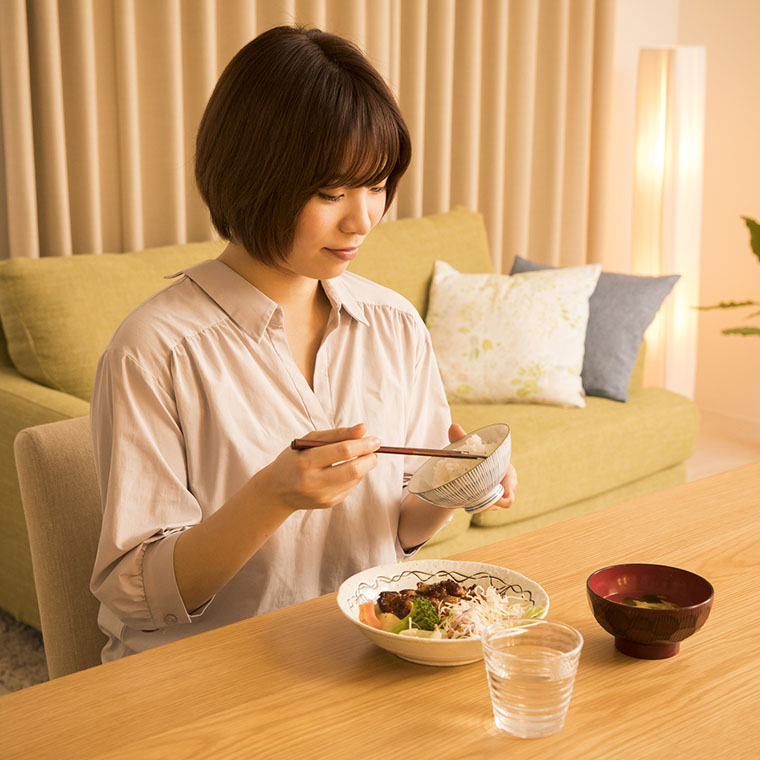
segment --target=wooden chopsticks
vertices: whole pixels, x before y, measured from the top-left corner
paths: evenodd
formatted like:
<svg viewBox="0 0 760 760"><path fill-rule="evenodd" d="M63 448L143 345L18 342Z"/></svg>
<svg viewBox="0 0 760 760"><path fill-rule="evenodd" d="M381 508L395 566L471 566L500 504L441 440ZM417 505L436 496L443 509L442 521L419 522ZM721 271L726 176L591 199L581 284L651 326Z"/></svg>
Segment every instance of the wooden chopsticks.
<svg viewBox="0 0 760 760"><path fill-rule="evenodd" d="M403 447L381 446L376 450L376 453L398 454L417 456L424 456L467 459L485 459L487 455L474 454L463 451L436 449ZM291 443L291 448L297 450L303 450L328 445L329 442L306 439L294 439Z"/></svg>

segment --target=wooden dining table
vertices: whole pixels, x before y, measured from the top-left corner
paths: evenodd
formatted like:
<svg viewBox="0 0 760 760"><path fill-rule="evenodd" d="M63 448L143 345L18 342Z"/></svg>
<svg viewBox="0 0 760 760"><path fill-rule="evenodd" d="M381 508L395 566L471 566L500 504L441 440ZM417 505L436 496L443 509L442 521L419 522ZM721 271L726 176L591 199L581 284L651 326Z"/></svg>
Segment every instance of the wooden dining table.
<svg viewBox="0 0 760 760"><path fill-rule="evenodd" d="M757 760L760 752L760 462L469 551L456 558L503 565L538 581L550 594L550 617L578 628L585 640L565 727L554 736L530 740L514 738L494 726L483 661L454 668L412 664L374 646L339 610L332 594L0 697L0 756L6 760L114 758L173 760L180 758L296 758L395 758L424 759L534 758L642 760L649 758L722 758ZM595 569L621 562L661 563L687 569L708 578L715 590L713 609L703 628L684 641L677 656L662 660L636 660L615 650L612 637L597 624L587 603L585 581Z"/></svg>

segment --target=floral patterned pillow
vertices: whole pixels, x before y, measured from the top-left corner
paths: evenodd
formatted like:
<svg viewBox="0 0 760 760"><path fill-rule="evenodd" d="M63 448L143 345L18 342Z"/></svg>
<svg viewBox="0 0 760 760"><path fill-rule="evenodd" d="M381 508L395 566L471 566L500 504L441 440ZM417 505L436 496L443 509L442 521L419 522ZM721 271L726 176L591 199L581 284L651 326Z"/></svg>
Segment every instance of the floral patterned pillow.
<svg viewBox="0 0 760 760"><path fill-rule="evenodd" d="M602 267L595 265L537 271L514 276L495 274L462 274L440 259L435 265L426 320L449 401L479 403L518 402L585 407L581 377L590 296L595 289Z"/></svg>

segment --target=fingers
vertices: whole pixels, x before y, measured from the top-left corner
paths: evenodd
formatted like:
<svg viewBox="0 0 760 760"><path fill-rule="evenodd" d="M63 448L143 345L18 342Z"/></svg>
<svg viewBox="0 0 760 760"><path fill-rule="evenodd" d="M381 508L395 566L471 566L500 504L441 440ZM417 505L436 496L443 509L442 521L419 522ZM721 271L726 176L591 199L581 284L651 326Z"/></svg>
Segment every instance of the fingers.
<svg viewBox="0 0 760 760"><path fill-rule="evenodd" d="M502 509L510 508L515 502L515 490L518 483L516 471L513 465L510 464L507 472L501 483L504 489L504 495L487 510L484 511L501 508Z"/></svg>
<svg viewBox="0 0 760 760"><path fill-rule="evenodd" d="M513 506L515 502L515 497L514 493L509 494L508 496L506 492L503 497L502 497L496 502L488 509L507 509Z"/></svg>
<svg viewBox="0 0 760 760"><path fill-rule="evenodd" d="M323 480L325 487L338 489L345 488L345 495L354 488L377 464L377 455L372 452L368 454L351 459L332 466L323 471ZM343 499L342 495L338 501Z"/></svg>
<svg viewBox="0 0 760 760"><path fill-rule="evenodd" d="M466 433L462 426L455 423L453 423L450 427L448 431L448 435L450 443L453 443L465 437Z"/></svg>
<svg viewBox="0 0 760 760"><path fill-rule="evenodd" d="M380 440L372 436L365 436L366 427L363 423L353 426L328 430L312 431L303 437L309 440L324 442L324 445L302 450L284 449L276 459L260 471L260 481L263 485L262 498L290 509L324 509L334 506L343 500L377 464L377 455L375 451L380 445Z"/></svg>
<svg viewBox="0 0 760 760"><path fill-rule="evenodd" d="M505 495L512 493L516 490L518 483L517 474L514 466L510 463L506 475L502 481L502 485L505 491Z"/></svg>
<svg viewBox="0 0 760 760"><path fill-rule="evenodd" d="M490 506L480 511L484 512L491 511L495 511L499 509L505 509L509 508L515 504L515 498L514 494L507 496L505 492L505 495L495 502Z"/></svg>
<svg viewBox="0 0 760 760"><path fill-rule="evenodd" d="M303 456L307 456L311 465L318 468L327 467L359 457L363 457L375 451L381 444L380 440L373 436L365 436L366 428L363 422L353 426L328 430L313 431L302 437L311 440L328 441L328 445L317 447L299 453Z"/></svg>
<svg viewBox="0 0 760 760"><path fill-rule="evenodd" d="M296 462L296 476L294 485L299 493L298 503L309 508L329 508L343 501L346 497L377 464L377 456L374 452L380 444L379 438L371 437L344 437L348 435L361 435L365 429L364 424L349 428L313 432L313 440L334 441L322 446L298 452Z"/></svg>

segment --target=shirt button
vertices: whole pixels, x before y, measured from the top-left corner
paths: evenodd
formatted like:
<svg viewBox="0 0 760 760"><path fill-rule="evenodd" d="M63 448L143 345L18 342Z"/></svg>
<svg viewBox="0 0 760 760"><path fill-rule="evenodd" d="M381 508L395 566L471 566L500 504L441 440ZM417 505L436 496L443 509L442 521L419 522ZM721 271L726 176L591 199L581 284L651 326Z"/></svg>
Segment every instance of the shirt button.
<svg viewBox="0 0 760 760"><path fill-rule="evenodd" d="M169 624L169 625L177 623L177 619L178 620L176 615L170 613L170 614L165 615L164 619L165 623Z"/></svg>

